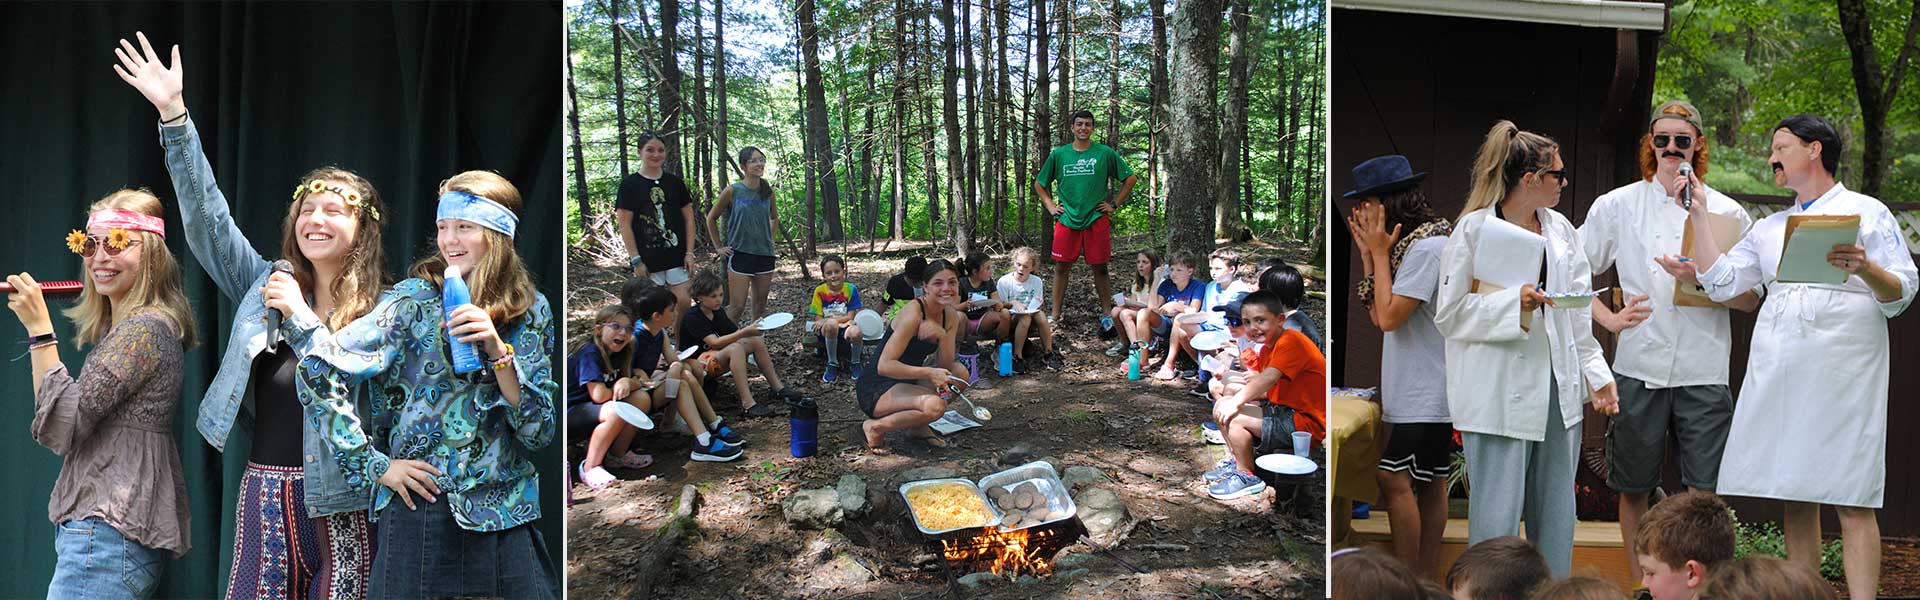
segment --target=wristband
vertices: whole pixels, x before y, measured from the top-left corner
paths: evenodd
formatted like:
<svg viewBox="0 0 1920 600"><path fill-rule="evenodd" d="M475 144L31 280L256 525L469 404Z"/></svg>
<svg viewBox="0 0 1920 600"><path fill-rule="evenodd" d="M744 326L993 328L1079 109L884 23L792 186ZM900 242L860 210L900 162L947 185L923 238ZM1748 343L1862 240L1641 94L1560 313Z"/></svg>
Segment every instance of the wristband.
<svg viewBox="0 0 1920 600"><path fill-rule="evenodd" d="M28 337L25 343L31 347L34 347L57 341L57 338L54 332L49 331L48 333L36 335Z"/></svg>
<svg viewBox="0 0 1920 600"><path fill-rule="evenodd" d="M503 341L502 345L506 348L502 355L491 363L492 370L499 371L510 365L515 355L515 350L512 344Z"/></svg>
<svg viewBox="0 0 1920 600"><path fill-rule="evenodd" d="M635 255L637 256L629 256L628 265L630 269L639 267L644 261L644 257Z"/></svg>
<svg viewBox="0 0 1920 600"><path fill-rule="evenodd" d="M161 121L161 125L170 125L178 121L184 121L187 117L190 111L183 111L181 114L171 119L166 119Z"/></svg>

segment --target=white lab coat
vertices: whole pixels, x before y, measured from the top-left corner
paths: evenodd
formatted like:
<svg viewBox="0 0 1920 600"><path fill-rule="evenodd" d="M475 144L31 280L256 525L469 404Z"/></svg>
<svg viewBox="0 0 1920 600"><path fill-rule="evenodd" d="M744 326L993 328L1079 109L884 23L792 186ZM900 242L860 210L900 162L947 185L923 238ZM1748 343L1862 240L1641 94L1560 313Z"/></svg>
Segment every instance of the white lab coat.
<svg viewBox="0 0 1920 600"><path fill-rule="evenodd" d="M1484 220L1492 217L1490 208L1469 213L1456 224L1441 257L1441 279L1436 299L1435 325L1447 339L1447 400L1455 429L1538 442L1545 440L1550 381L1558 386L1561 413L1554 422L1564 428L1579 424L1590 391L1613 383L1612 373L1593 334L1590 309L1535 309L1529 329L1522 329L1519 287L1488 293L1470 293L1473 283L1473 255ZM1589 263L1575 228L1564 216L1550 209L1538 210L1546 239L1547 292L1578 292L1592 289Z"/></svg>
<svg viewBox="0 0 1920 600"><path fill-rule="evenodd" d="M1799 204L1756 223L1749 234L1699 278L1711 297L1719 302L1763 284L1768 290L1754 329L1750 355L1721 466L1718 492L1723 494L1880 509L1883 503L1889 372L1889 344L1886 320L1900 314L1912 302L1920 276L1896 220L1882 202L1837 185L1805 209ZM1838 285L1775 282L1789 215L1861 215L1860 243L1871 260L1900 279L1901 295L1892 302L1880 303L1858 275Z"/></svg>

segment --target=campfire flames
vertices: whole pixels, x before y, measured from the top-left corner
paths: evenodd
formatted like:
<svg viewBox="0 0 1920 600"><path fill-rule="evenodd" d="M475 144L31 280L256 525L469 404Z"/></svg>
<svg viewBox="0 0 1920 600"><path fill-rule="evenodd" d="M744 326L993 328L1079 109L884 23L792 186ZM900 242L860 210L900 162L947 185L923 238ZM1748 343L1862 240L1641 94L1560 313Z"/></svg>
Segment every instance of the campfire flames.
<svg viewBox="0 0 1920 600"><path fill-rule="evenodd" d="M943 557L951 563L981 565L996 575L1010 577L1026 574L1038 577L1051 575L1053 566L1046 555L1059 550L1058 544L1045 543L1060 533L1056 530L1041 531L1038 527L1011 531L1000 531L992 528L974 537L942 541Z"/></svg>

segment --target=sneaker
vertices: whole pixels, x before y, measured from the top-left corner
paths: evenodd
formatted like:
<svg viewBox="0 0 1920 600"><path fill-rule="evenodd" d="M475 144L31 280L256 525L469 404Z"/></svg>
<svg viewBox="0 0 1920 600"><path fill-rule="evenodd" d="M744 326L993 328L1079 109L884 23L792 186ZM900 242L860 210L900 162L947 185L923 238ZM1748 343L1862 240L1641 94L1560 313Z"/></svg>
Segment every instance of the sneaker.
<svg viewBox="0 0 1920 600"><path fill-rule="evenodd" d="M1208 495L1217 500L1230 500L1252 495L1265 491L1267 484L1252 474L1237 470L1227 474L1218 482L1211 485L1208 489Z"/></svg>
<svg viewBox="0 0 1920 600"><path fill-rule="evenodd" d="M1106 350L1105 353L1108 357L1117 358L1129 350L1129 345L1123 342L1116 342Z"/></svg>
<svg viewBox="0 0 1920 600"><path fill-rule="evenodd" d="M583 464L579 474L581 482L585 484L590 490L602 490L618 480L616 477L601 467L595 467L591 469L585 469Z"/></svg>
<svg viewBox="0 0 1920 600"><path fill-rule="evenodd" d="M859 381L861 376L861 369L849 367L844 370L844 374L852 381Z"/></svg>
<svg viewBox="0 0 1920 600"><path fill-rule="evenodd" d="M1217 462L1215 468L1204 473L1202 478L1208 485L1212 485L1224 479L1227 475L1238 471L1237 465L1233 458L1229 457Z"/></svg>
<svg viewBox="0 0 1920 600"><path fill-rule="evenodd" d="M743 411L747 417L756 418L762 418L772 416L775 412L765 403L757 403Z"/></svg>
<svg viewBox="0 0 1920 600"><path fill-rule="evenodd" d="M728 445L716 437L705 447L697 447L692 451L690 456L691 460L703 462L727 462L739 459L744 455L738 447Z"/></svg>
<svg viewBox="0 0 1920 600"><path fill-rule="evenodd" d="M1199 382L1194 386L1188 389L1188 394L1202 399L1211 400L1211 391L1207 382Z"/></svg>
<svg viewBox="0 0 1920 600"><path fill-rule="evenodd" d="M783 400L797 400L805 396L790 385L777 390L773 390L770 394L774 397Z"/></svg>
<svg viewBox="0 0 1920 600"><path fill-rule="evenodd" d="M1064 362L1063 358L1059 352L1055 351L1044 355L1041 359L1042 364L1047 370L1055 372L1063 371L1064 367Z"/></svg>
<svg viewBox="0 0 1920 600"><path fill-rule="evenodd" d="M836 381L838 375L839 369L838 365L828 364L822 373L821 378L822 383L832 383Z"/></svg>
<svg viewBox="0 0 1920 600"><path fill-rule="evenodd" d="M1117 333L1114 320L1109 316L1102 316L1096 329L1095 334L1102 339L1109 339L1115 336Z"/></svg>
<svg viewBox="0 0 1920 600"><path fill-rule="evenodd" d="M727 425L723 424L715 430L710 432L713 438L720 440L730 446L744 446L744 438L732 430Z"/></svg>
<svg viewBox="0 0 1920 600"><path fill-rule="evenodd" d="M1207 444L1216 445L1224 445L1226 442L1223 435L1220 430L1217 423L1211 421L1203 422L1203 439ZM1229 457L1228 461L1232 461Z"/></svg>
<svg viewBox="0 0 1920 600"><path fill-rule="evenodd" d="M1180 379L1187 380L1197 380L1198 376L1198 371L1195 369L1181 369L1178 374Z"/></svg>

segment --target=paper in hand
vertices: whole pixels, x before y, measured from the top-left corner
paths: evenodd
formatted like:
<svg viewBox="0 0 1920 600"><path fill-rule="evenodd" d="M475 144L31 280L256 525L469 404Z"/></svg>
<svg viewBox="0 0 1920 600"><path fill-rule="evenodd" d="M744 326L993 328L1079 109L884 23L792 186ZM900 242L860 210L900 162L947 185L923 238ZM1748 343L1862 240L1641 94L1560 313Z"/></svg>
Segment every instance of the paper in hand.
<svg viewBox="0 0 1920 600"><path fill-rule="evenodd" d="M1851 276L1847 272L1832 265L1826 258L1835 245L1850 245L1858 243L1860 219L1858 215L1791 215L1788 219L1785 229L1785 242L1775 280L1784 283L1813 283L1842 284Z"/></svg>
<svg viewBox="0 0 1920 600"><path fill-rule="evenodd" d="M1483 223L1474 252L1474 280L1502 288L1513 288L1538 282L1547 240L1541 236L1504 220L1490 216Z"/></svg>

